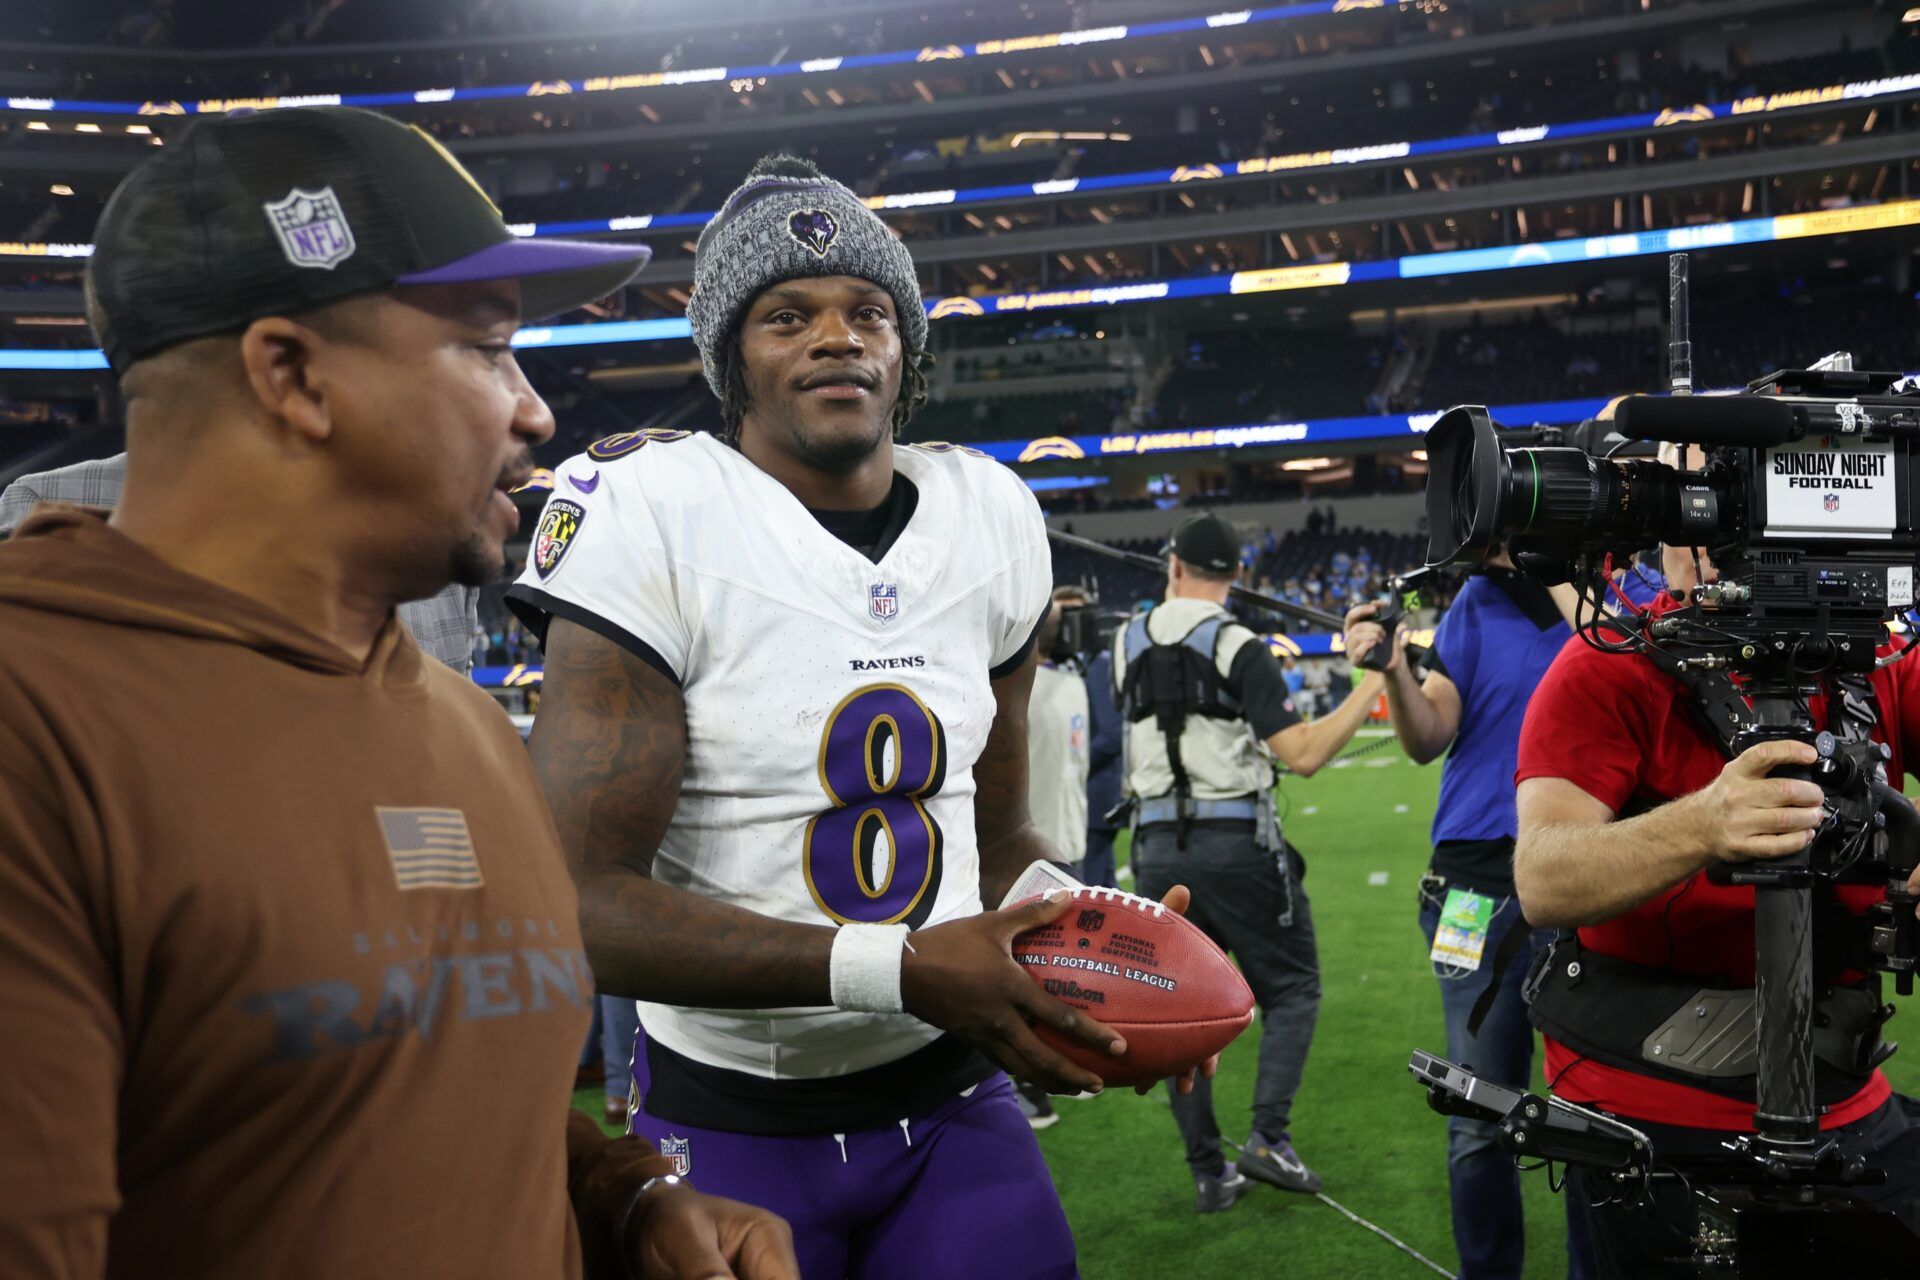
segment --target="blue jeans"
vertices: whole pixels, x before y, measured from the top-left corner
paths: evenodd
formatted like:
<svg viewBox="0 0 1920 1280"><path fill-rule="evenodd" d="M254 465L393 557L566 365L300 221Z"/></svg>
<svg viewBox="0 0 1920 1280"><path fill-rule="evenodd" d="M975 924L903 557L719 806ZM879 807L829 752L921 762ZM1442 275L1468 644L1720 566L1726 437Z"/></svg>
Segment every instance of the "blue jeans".
<svg viewBox="0 0 1920 1280"><path fill-rule="evenodd" d="M1466 1029L1472 1009L1492 979L1493 959L1510 928L1527 928L1516 897L1502 899L1491 921L1480 968L1465 974L1437 967L1446 1027L1446 1058L1480 1077L1518 1089L1531 1089L1533 1036L1522 991L1532 954L1552 941L1552 930L1535 930L1531 946L1515 956L1500 979L1500 990L1475 1036ZM1524 1226L1519 1175L1513 1156L1496 1145L1496 1125L1467 1117L1449 1116L1448 1171L1454 1237L1461 1262L1458 1280L1516 1280L1523 1275ZM1574 1280L1595 1276L1585 1214L1568 1195L1568 1277ZM1446 893L1430 894L1424 882L1421 892L1420 926L1431 948Z"/></svg>
<svg viewBox="0 0 1920 1280"><path fill-rule="evenodd" d="M601 1043L606 1077L605 1092L608 1102L627 1102L632 1087L631 1067L638 1025L637 1006L633 999L601 995L599 999Z"/></svg>

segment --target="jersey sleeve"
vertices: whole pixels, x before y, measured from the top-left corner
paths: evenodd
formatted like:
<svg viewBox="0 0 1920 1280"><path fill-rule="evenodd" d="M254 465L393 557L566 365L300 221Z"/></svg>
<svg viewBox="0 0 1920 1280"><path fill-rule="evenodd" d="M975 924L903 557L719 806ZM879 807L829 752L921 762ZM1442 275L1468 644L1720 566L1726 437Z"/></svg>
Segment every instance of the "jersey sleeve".
<svg viewBox="0 0 1920 1280"><path fill-rule="evenodd" d="M1264 642L1256 636L1242 645L1233 658L1227 680L1227 687L1240 702L1243 711L1256 736L1264 740L1301 722L1285 681L1284 671Z"/></svg>
<svg viewBox="0 0 1920 1280"><path fill-rule="evenodd" d="M991 678L998 679L1019 668L1035 647L1040 627L1050 610L1053 579L1051 551L1042 514L1032 492L1009 471L1006 480L1019 489L1012 502L1010 547L1011 571L1003 576L990 669Z"/></svg>
<svg viewBox="0 0 1920 1280"><path fill-rule="evenodd" d="M1537 687L1526 710L1518 747L1516 783L1543 776L1568 780L1618 814L1640 789L1645 767L1656 754L1657 727L1651 722L1652 708L1667 701L1654 696L1652 669L1641 659L1597 653L1576 638L1563 648Z"/></svg>
<svg viewBox="0 0 1920 1280"><path fill-rule="evenodd" d="M507 604L544 645L552 618L566 619L620 645L680 685L684 680L692 630L680 594L680 578L649 495L645 468L662 466L661 458L642 455L598 465L593 489L584 491L565 478L581 470L581 458L556 470L556 490L544 508L529 548L528 562L508 593Z"/></svg>

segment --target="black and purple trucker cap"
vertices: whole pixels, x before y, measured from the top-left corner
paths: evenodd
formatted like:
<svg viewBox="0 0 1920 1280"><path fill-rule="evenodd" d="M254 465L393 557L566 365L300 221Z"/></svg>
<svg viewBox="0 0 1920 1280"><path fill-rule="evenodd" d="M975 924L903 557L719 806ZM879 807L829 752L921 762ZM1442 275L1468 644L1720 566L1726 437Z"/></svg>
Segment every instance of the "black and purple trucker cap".
<svg viewBox="0 0 1920 1280"><path fill-rule="evenodd" d="M652 253L645 245L516 237L470 174L430 134L377 113L345 107L300 107L200 120L124 179L101 215L87 277L100 342L116 372L182 341L243 329L256 318L298 312L397 284L457 283L510 278L521 280L524 318L530 321L570 310L617 291L640 270Z"/></svg>

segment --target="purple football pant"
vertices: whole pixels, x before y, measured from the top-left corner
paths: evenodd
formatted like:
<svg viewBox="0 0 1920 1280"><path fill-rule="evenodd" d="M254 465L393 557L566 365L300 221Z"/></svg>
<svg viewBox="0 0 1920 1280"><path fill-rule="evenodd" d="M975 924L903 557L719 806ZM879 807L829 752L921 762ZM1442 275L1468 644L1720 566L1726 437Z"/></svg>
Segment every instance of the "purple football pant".
<svg viewBox="0 0 1920 1280"><path fill-rule="evenodd" d="M895 1127L834 1135L792 1137L739 1134L661 1121L641 1109L630 1116L630 1129L687 1159L687 1178L701 1191L765 1207L789 1221L805 1280L1078 1280L1074 1243L1048 1170L1007 1078L997 1073L973 1089ZM636 1077L646 1072L644 1054L635 1063ZM648 1081L637 1079L643 1096Z"/></svg>

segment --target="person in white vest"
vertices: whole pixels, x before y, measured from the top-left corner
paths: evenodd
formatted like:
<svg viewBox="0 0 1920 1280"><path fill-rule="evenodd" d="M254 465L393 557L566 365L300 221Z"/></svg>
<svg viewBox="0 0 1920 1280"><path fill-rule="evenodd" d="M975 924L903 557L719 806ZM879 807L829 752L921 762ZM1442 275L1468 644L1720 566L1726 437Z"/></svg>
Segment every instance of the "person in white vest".
<svg viewBox="0 0 1920 1280"><path fill-rule="evenodd" d="M1080 874L1087 844L1087 784L1089 772L1089 697L1079 655L1070 639L1073 628L1063 625L1068 615L1086 609L1090 602L1083 588L1071 585L1054 588L1051 607L1038 632L1039 656L1028 706L1029 807L1034 823ZM1043 1088L1022 1082L1016 1086L1023 1112L1034 1129L1049 1127L1060 1119Z"/></svg>

